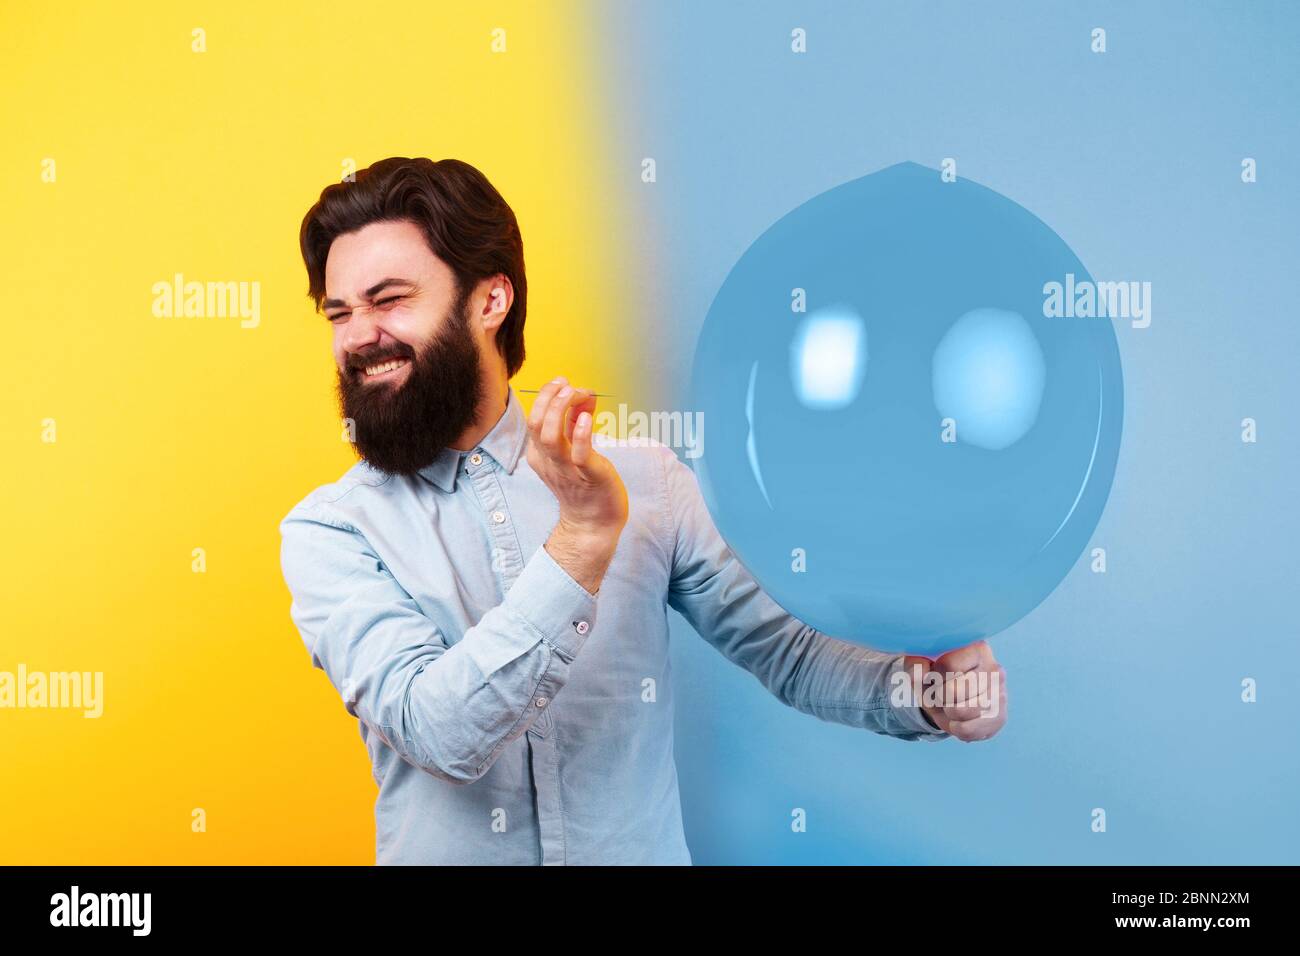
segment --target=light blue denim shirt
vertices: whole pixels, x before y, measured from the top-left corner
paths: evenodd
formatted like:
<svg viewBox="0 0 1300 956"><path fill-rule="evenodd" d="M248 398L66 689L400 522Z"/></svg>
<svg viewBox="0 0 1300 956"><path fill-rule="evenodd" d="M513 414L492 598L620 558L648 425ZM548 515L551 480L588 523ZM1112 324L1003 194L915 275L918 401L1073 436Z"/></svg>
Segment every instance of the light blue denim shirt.
<svg viewBox="0 0 1300 956"><path fill-rule="evenodd" d="M282 569L292 597L291 614L315 666L323 669L358 723L379 789L376 807L378 864L688 864L673 751L673 711L667 607L674 607L727 658L751 672L778 700L816 717L910 740L944 738L916 707L891 705L891 678L903 661L822 634L792 617L766 595L721 539L706 508L694 474L666 445L627 446L597 439L627 487L631 514L597 594L580 586L542 547L558 519L558 501L526 462L526 418L512 389L503 415L477 448L466 453L448 449L416 477L387 476L360 462L335 482L312 491L282 522Z"/></svg>

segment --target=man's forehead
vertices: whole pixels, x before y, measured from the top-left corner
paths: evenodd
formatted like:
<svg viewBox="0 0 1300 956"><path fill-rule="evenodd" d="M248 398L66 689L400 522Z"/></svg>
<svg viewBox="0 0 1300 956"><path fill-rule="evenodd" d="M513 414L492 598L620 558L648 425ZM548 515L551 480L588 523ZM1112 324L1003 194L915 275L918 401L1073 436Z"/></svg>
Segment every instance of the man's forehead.
<svg viewBox="0 0 1300 956"><path fill-rule="evenodd" d="M357 231L340 235L331 244L325 267L326 295L335 298L346 296L367 297L376 291L375 286L397 278L408 284L435 284L439 279L440 267L446 268L429 249L422 234L413 223L373 223Z"/></svg>

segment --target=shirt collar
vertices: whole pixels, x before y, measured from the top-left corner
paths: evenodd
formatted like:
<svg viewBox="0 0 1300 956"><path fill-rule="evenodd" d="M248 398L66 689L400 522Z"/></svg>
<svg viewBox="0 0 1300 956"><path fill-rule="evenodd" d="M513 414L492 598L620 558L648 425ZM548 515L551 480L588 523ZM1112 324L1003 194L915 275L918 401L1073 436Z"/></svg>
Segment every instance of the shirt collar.
<svg viewBox="0 0 1300 956"><path fill-rule="evenodd" d="M508 474L513 472L526 444L527 431L525 419L519 401L512 388L507 385L507 406L498 421L474 450L464 452L449 447L442 449L431 464L420 470L419 474L444 491L449 492L454 491L462 459L477 452L485 453L501 466Z"/></svg>

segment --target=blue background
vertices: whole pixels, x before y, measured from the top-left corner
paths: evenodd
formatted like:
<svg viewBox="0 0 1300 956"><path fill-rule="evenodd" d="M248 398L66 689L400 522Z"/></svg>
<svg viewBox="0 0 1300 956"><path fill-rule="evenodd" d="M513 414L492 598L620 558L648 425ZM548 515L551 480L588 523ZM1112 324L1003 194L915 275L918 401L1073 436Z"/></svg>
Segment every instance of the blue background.
<svg viewBox="0 0 1300 956"><path fill-rule="evenodd" d="M1300 863L1300 719L1288 696L1300 669L1297 647L1297 360L1300 350L1294 295L1300 248L1300 188L1293 165L1300 154L1300 5L1285 3L909 3L607 4L599 33L605 60L607 121L632 212L626 307L641 321L644 363L657 377L648 408L685 409L693 346L705 313L731 266L757 236L790 209L835 185L906 159L937 168L945 156L957 159L957 172L1020 203L1058 232L1098 280L1151 281L1152 326L1141 330L1116 320L1125 381L1124 436L1113 490L1092 544L1107 549L1108 573L1092 574L1085 557L1037 610L991 642L1008 671L1009 722L997 739L979 744L903 742L816 720L784 707L673 616L678 762L688 838L696 863ZM802 447L793 435L789 453L822 459L835 449ZM658 182L640 182L641 158L656 158ZM792 28L807 30L808 53L790 52ZM1258 161L1258 183L1241 183L1242 158ZM1106 28L1108 52L1090 52L1092 28ZM1241 442L1241 419L1258 421L1258 443ZM1244 677L1258 681L1258 703L1240 701ZM791 810L807 810L807 833L791 832ZM1107 833L1091 832L1094 807L1106 809Z"/></svg>

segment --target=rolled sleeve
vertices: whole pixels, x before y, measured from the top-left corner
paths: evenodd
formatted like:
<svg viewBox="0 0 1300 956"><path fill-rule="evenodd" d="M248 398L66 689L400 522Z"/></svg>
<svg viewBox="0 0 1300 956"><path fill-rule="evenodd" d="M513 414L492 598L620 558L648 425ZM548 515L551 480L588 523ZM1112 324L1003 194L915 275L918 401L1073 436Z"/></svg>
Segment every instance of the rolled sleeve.
<svg viewBox="0 0 1300 956"><path fill-rule="evenodd" d="M506 600L521 620L568 662L574 660L596 623L597 599L560 566L543 545L539 547L512 586Z"/></svg>
<svg viewBox="0 0 1300 956"><path fill-rule="evenodd" d="M373 730L406 761L435 776L463 784L477 779L490 768L507 744L526 732L543 708L567 683L572 662L592 630L597 602L540 546L500 602L459 635L440 628L391 574L362 532L315 508L292 512L282 523L282 569L293 599L290 611L316 666L324 670L343 698L346 709Z"/></svg>

